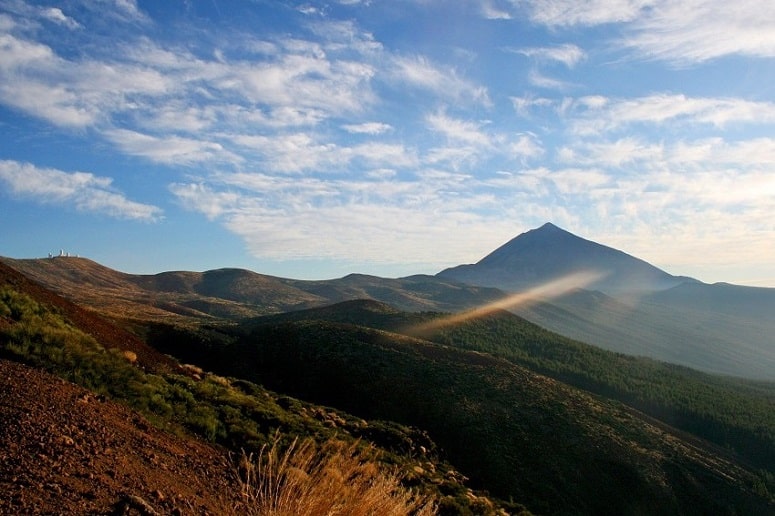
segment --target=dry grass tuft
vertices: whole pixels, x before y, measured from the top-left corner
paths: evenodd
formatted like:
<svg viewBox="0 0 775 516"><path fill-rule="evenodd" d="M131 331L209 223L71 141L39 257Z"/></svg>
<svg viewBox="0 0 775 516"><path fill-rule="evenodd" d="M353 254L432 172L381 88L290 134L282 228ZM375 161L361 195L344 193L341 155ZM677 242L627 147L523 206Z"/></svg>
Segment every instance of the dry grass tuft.
<svg viewBox="0 0 775 516"><path fill-rule="evenodd" d="M432 501L401 486L401 476L396 473L387 473L367 457L368 451L360 448L358 443L348 444L331 439L319 447L311 438L303 441L295 440L283 451L277 435L271 445L264 445L257 458L243 454L239 467L245 497L250 510L249 514L264 516L296 516L302 514L312 516L359 516L406 515L429 516L437 513Z"/></svg>

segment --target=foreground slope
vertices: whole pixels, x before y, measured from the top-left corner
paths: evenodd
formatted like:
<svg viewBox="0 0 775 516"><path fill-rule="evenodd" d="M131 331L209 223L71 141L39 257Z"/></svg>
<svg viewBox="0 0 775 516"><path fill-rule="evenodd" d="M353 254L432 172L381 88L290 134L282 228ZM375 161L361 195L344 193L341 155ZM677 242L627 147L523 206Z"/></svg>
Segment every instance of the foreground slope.
<svg viewBox="0 0 775 516"><path fill-rule="evenodd" d="M124 508L132 509L132 514L146 514L149 507L166 514L244 514L239 482L227 454L195 439L174 436L157 429L143 417L123 406L96 396L91 392L39 370L0 358L0 435L0 462L3 474L0 478L0 514L123 514Z"/></svg>

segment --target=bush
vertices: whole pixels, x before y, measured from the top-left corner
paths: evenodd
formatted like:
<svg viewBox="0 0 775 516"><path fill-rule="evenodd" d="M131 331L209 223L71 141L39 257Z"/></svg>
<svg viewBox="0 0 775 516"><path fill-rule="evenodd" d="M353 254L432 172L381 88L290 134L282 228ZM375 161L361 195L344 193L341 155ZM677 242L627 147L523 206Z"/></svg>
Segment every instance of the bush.
<svg viewBox="0 0 775 516"><path fill-rule="evenodd" d="M239 466L239 471L243 486L243 493L250 509L249 514L264 516L292 516L303 514L312 516L333 515L363 516L376 515L414 515L423 516L436 514L436 509L432 502L402 487L400 474L383 472L368 456L369 450L361 448L357 442L348 444L332 439L318 447L311 438L300 442L297 438L283 450L277 434L272 444L262 447L256 459L243 453Z"/></svg>

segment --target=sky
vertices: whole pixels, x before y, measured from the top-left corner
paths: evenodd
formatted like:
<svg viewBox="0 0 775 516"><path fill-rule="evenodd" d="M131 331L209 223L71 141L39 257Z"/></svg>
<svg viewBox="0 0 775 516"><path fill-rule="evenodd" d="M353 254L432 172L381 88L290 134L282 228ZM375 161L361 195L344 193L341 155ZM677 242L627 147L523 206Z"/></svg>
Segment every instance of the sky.
<svg viewBox="0 0 775 516"><path fill-rule="evenodd" d="M522 232L550 222L582 237L622 250L670 272L706 281L775 287L775 16L771 0L357 0L306 2L262 0L141 1L135 0L69 0L48 3L0 0L0 255L18 258L44 257L61 249L134 274L240 267L275 276L304 279L336 278L354 272L390 277L427 273L479 259Z"/></svg>

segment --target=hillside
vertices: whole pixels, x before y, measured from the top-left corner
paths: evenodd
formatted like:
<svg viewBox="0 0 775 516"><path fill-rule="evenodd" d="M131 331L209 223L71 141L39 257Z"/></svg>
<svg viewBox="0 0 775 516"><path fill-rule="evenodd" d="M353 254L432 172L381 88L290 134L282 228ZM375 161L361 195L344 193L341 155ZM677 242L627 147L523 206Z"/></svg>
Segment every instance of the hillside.
<svg viewBox="0 0 775 516"><path fill-rule="evenodd" d="M21 271L59 293L114 319L152 320L180 324L232 320L327 305L353 299L373 299L406 311L435 311L454 312L487 305L506 298L506 292L495 288L463 284L446 278L420 275L394 279L355 274L332 280L308 281L277 278L239 269L224 269L202 272L175 271L151 275L132 275L115 271L87 259L58 257L52 259L16 260L0 257L0 261ZM769 381L775 380L775 353L770 336L775 333L775 290L722 284L709 285L670 276L681 283L670 288L636 293L617 287L615 296L578 287L550 297L532 296L530 302L515 304L507 308L531 321L559 334L613 351L665 361L712 373ZM600 254L605 258L595 266L601 271L610 254L624 263L619 270L638 272L608 276L609 281L626 276L626 284L632 286L632 277L652 277L651 289L664 284L665 274L625 254L578 238L553 226L545 226L516 238L519 249L536 240L541 245L520 258L542 263L554 261L553 254L544 259L542 252L571 252L564 243L567 239L581 255L592 249L582 261L595 262ZM503 246L496 255L504 259L514 246ZM503 269L502 274L522 274L519 270ZM565 265L574 260L565 256Z"/></svg>
<svg viewBox="0 0 775 516"><path fill-rule="evenodd" d="M169 357L149 346L134 334L114 324L105 318L70 301L41 286L16 270L6 265L0 261L0 286L6 286L30 296L37 301L56 310L69 320L73 324L98 341L106 348L132 352L137 358L138 364L150 371L159 372L170 372L178 369L178 364ZM84 296L88 296L88 287L83 287L82 292Z"/></svg>
<svg viewBox="0 0 775 516"><path fill-rule="evenodd" d="M405 314L373 302L349 302L342 305L251 320L241 338L208 346L204 355L193 340L169 339L168 351L186 359L207 357L208 364L218 372L263 382L272 388L323 404L340 407L362 417L385 418L425 428L476 486L485 488L500 499L517 499L534 512L552 514L700 514L765 513L774 508L748 490L762 481L728 455L687 436L620 404L588 394L502 358L353 324L363 316L375 324L384 317L385 325L415 323L424 317L419 314Z"/></svg>
<svg viewBox="0 0 775 516"><path fill-rule="evenodd" d="M733 450L748 462L770 470L775 469L775 384L712 375L648 359L613 353L557 335L506 311L498 310L471 318L434 313L406 313L374 301L353 301L332 306L259 318L242 324L247 331L262 325L316 320L375 328L500 357L563 382L624 403L674 427L716 443L718 449Z"/></svg>
<svg viewBox="0 0 775 516"><path fill-rule="evenodd" d="M237 321L217 318L152 318L131 320L136 342L174 365L153 374L135 366L125 349L107 351L91 333L91 320L113 325L6 268L0 299L0 350L4 356L40 366L141 411L150 423L188 436L192 433L233 450L261 448L277 430L285 436L308 436L320 442L330 438L371 442L382 461L403 471L405 482L438 501L443 514L490 514L498 508L514 512L528 510L544 514L773 514L775 427L773 420L774 385L721 378L652 361L614 354L553 334L512 314L494 309L458 314L407 312L374 300L357 300ZM141 278L178 295L194 291L254 293L240 282L228 283L233 273L249 279L250 273L226 271L207 280L194 273ZM425 284L425 295L444 293L457 284L420 277L402 280ZM350 287L384 285L378 278L351 276ZM125 279L105 271L99 282L120 285ZM65 260L70 275L84 274L82 270ZM169 355L196 366L180 367Z"/></svg>

